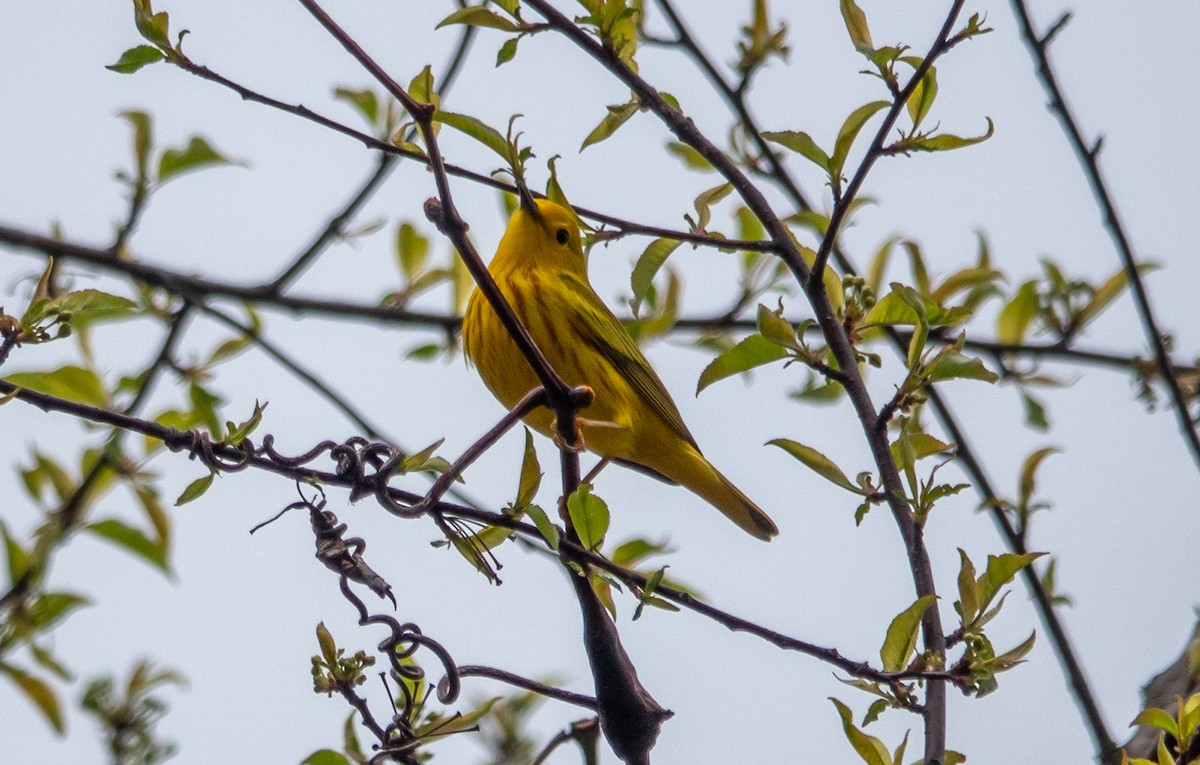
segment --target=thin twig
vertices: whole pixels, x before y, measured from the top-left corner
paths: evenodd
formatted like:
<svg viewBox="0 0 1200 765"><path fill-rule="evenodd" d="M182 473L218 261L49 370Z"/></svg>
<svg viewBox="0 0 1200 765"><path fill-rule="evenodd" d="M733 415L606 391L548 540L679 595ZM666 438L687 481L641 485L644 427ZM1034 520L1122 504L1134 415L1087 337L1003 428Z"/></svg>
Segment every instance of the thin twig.
<svg viewBox="0 0 1200 765"><path fill-rule="evenodd" d="M1180 385L1139 269L1139 263L1101 170L1098 159L1099 142L1090 147L1084 139L1077 119L1067 103L1049 59L1049 43L1061 31L1069 16L1063 16L1042 38L1037 35L1024 0L1012 0L1012 6L1020 26L1022 37L1035 61L1038 75L1050 99L1050 109L1058 119L1077 157L1103 215L1104 225L1114 244L1131 289L1136 309L1169 393L1181 432L1197 467L1200 468L1200 437L1188 408L1187 399Z"/></svg>

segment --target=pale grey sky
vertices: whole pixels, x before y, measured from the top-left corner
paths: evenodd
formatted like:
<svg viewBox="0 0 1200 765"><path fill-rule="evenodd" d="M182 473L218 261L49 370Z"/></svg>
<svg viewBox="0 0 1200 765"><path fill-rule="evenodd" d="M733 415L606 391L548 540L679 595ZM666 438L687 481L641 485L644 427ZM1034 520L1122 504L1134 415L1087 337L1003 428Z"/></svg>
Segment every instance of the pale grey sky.
<svg viewBox="0 0 1200 765"><path fill-rule="evenodd" d="M141 108L153 114L159 146L174 146L196 132L250 168L213 169L173 181L156 194L131 245L139 258L246 284L273 276L370 172L375 156L349 139L255 104L163 64L123 77L102 68L138 42L128 3L6 4L0 11L0 180L6 190L0 222L44 233L56 221L70 240L106 244L125 207L112 171L130 166L129 131L116 112ZM145 654L188 675L190 690L167 693L172 710L161 731L182 745L178 763L233 761L292 763L339 740L344 704L311 694L308 665L321 619L350 650L372 647L383 635L358 628L332 577L313 558L307 519L296 513L251 538L245 531L296 498L292 484L243 472L221 478L203 500L173 511L178 542L173 583L92 538L77 538L57 557L50 582L95 601L56 631L52 647L80 677L118 669ZM743 536L694 496L625 471L607 471L597 488L614 512L612 539L672 537L671 571L721 608L859 659L876 660L887 623L914 598L896 527L881 509L855 528L852 499L764 442L786 436L820 448L853 474L870 466L865 443L849 409L790 403L800 370L771 369L691 395L708 357L668 341L648 349L706 454L775 517L782 534L768 546ZM1024 455L1049 443L1064 450L1045 463L1038 485L1055 508L1037 518L1030 546L1057 555L1060 586L1076 600L1063 614L1115 736L1124 741L1141 684L1178 654L1195 616L1197 477L1169 412L1145 413L1126 374L1052 366L1071 386L1042 393L1055 428L1045 435L1022 428L1020 399L1012 387L956 382L946 390L997 487L1012 497ZM863 190L878 203L862 209L842 243L861 265L890 234L915 237L942 275L974 259L977 229L987 232L996 263L1016 282L1037 275L1044 256L1093 281L1114 272L1119 264L1019 39L1007 2L976 2L996 31L957 48L939 63L940 95L930 118L948 132L969 136L996 122L992 140L961 152L880 161ZM1139 255L1163 267L1146 279L1163 327L1176 337L1179 358L1195 358L1194 298L1200 267L1191 252L1200 193L1192 38L1200 13L1195 3L1093 3L1032 3L1043 27L1070 7L1077 15L1052 48L1062 82L1088 135L1106 134L1102 163ZM622 635L648 689L677 715L665 725L654 756L658 762L855 762L827 696L836 695L862 714L870 700L837 682L828 666L690 615L650 611L634 624L629 597L620 599ZM445 106L502 127L514 112L536 154L534 181L544 181L543 160L560 153L559 176L573 202L650 223L678 227L694 196L713 182L650 150L669 137L650 114L638 114L611 140L578 154L578 143L624 91L612 78L551 33L524 40L514 63L492 67L501 34L484 31ZM513 548L502 551L504 586L491 588L455 554L429 548L437 530L424 521L401 522L331 491L330 508L370 543L367 559L395 586L402 620L415 621L463 663L491 664L590 693L575 604L557 567ZM453 458L502 413L459 357L416 364L403 355L432 335L266 313L272 338L313 367L410 448L446 437L442 453ZM372 83L297 3L211 1L162 3L194 60L259 91L357 125L351 110L330 100L331 88ZM1090 760L1093 749L1024 590L1018 585L989 633L1000 648L1012 647L1036 628L1040 639L1027 664L1001 677L1000 690L981 701L950 694L950 744L978 764ZM835 2L780 3L791 29L792 58L761 73L752 103L764 129L803 129L827 145L850 109L884 95L848 42ZM419 203L434 192L430 174L408 162L398 168L358 221L387 220L383 232L330 250L294 291L375 301L395 285L390 235L399 220L423 221ZM255 399L270 401L263 427L287 453L355 433L352 426L255 351L221 369L230 419L247 416ZM458 32L432 29L452 4L329 1L326 8L403 83L428 63L441 67ZM12 763L100 760L89 722L72 712L69 739L57 740L25 702L0 682L0 735ZM1004 547L966 491L939 506L926 532L948 622L961 546L979 563ZM728 117L691 67L675 54L646 48L641 71L720 139ZM901 40L924 52L949 3L861 2L878 43ZM25 461L27 445L53 451L82 433L75 423L13 402L2 409L9 466ZM724 307L734 269L725 254L682 248L673 259L688 280L683 311L692 316ZM751 3L680 3L715 60L728 63ZM465 476L472 495L500 507L514 492L522 440L514 433ZM1127 298L1096 323L1081 342L1091 347L1142 354L1146 344ZM492 252L503 224L495 194L456 180L454 191L482 252ZM591 255L593 282L612 306L628 291L628 269L644 243L629 239ZM38 259L3 249L0 270L9 312L20 306ZM157 331L131 344L118 327L98 338L117 375L157 346ZM73 349L62 343L14 351L3 372L63 364ZM11 467L0 473L9 527L25 535L33 520ZM170 454L154 461L169 500L204 469ZM477 145L443 130L449 159L486 173L499 163ZM870 729L893 747L911 726L910 759L918 757L916 718L892 711ZM439 761L472 762L480 756L469 735L433 746ZM581 714L548 702L535 718L544 739ZM203 356L225 333L200 320L183 355ZM878 404L890 396L898 362L869 381ZM468 680L465 699L503 693L506 689ZM124 496L104 501L102 514L133 514ZM820 196L820 178L795 164L809 194ZM178 401L181 393L161 385L159 407ZM547 480L538 499L549 507L556 481ZM446 259L449 245L435 238L434 257ZM551 763L577 762L565 749Z"/></svg>

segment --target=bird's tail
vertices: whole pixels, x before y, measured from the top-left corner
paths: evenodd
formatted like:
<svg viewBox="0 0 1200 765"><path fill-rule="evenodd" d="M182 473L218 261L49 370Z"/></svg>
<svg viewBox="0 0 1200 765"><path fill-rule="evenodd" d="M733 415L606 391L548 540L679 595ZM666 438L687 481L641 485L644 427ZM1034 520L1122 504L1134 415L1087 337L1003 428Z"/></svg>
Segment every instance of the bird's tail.
<svg viewBox="0 0 1200 765"><path fill-rule="evenodd" d="M767 541L778 534L778 528L769 516L714 467L696 450L695 458L698 463L684 476L670 476L710 503L741 528L757 538Z"/></svg>

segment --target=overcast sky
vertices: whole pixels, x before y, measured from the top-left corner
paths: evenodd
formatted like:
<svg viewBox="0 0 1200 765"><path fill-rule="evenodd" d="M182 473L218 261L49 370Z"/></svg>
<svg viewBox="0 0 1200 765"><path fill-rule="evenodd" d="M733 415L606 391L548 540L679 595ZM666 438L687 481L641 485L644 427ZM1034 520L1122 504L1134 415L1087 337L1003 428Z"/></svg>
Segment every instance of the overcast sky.
<svg viewBox="0 0 1200 765"><path fill-rule="evenodd" d="M57 222L68 240L104 246L126 208L114 171L131 167L126 108L151 112L159 147L182 145L195 132L244 164L174 180L154 196L130 248L145 261L247 285L273 278L370 173L377 158L351 139L261 106L164 64L124 77L103 68L139 42L128 3L6 3L0 10L0 223L44 233ZM312 628L322 619L350 651L375 645L384 635L357 628L334 578L314 560L307 519L293 514L250 538L246 531L296 498L293 484L243 472L220 478L203 500L173 511L177 538L172 581L92 538L76 538L56 557L50 583L95 601L54 633L53 649L83 679L147 655L189 676L190 689L171 692L162 733L182 746L176 762L298 762L314 749L339 743L345 704L311 694L308 658L318 650ZM898 535L887 512L877 509L856 529L853 499L764 442L782 436L826 452L851 475L871 467L860 429L848 407L798 404L786 397L802 378L799 368L767 370L691 395L708 356L670 340L647 349L707 456L775 518L782 534L768 546L743 535L693 495L625 471L607 470L597 487L614 512L610 539L671 537L670 572L719 607L858 659L875 660L888 622L915 597ZM1044 464L1038 487L1054 509L1037 517L1030 546L1057 556L1059 583L1076 604L1062 612L1116 738L1124 740L1143 683L1178 655L1195 619L1197 476L1169 411L1147 413L1124 372L1048 365L1069 386L1041 393L1054 426L1048 435L1024 428L1016 389L961 381L945 390L996 486L1011 497L1024 456L1047 444L1063 450ZM939 275L974 261L978 230L988 235L996 265L1016 284L1039 273L1039 258L1053 258L1071 274L1098 282L1120 267L1083 177L1051 115L1006 2L974 2L996 32L959 47L939 63L940 94L930 119L952 134L977 135L992 118L995 137L962 152L879 161L863 191L877 203L860 211L842 244L861 265L889 235L917 238ZM1105 135L1102 163L1139 256L1160 266L1146 281L1179 359L1196 358L1194 223L1200 200L1194 42L1200 5L1083 2L1052 50L1064 86L1088 136ZM654 753L657 762L853 762L828 696L836 695L862 714L870 700L836 681L828 666L690 615L651 611L633 624L633 598L620 599L622 636L647 688L674 713ZM579 144L610 105L628 96L612 77L552 33L523 40L515 62L493 67L501 34L484 31L445 106L502 127L513 113L535 154L533 182L545 182L544 160L559 153L558 175L573 202L651 224L680 227L695 195L716 181L688 171L659 149L670 137L651 114L638 114L611 140L578 153ZM490 664L590 693L575 604L559 569L544 558L505 548L502 587L491 587L454 554L428 545L438 534L428 521L400 521L331 491L329 507L369 542L368 560L395 587L401 620L416 622L463 663ZM407 449L446 438L441 454L454 457L503 413L458 355L421 364L404 355L437 335L265 312L270 336L356 403ZM375 86L296 2L162 2L192 59L251 88L357 126L356 115L330 98L334 86ZM1002 650L1039 631L1035 652L982 701L950 694L950 745L978 764L1088 760L1094 751L1025 591L1018 586L988 633ZM851 109L885 95L850 44L834 2L785 2L792 55L760 74L751 102L764 130L803 129L828 146ZM331 248L293 291L373 303L398 285L390 247L395 224L410 219L433 237L419 205L434 192L431 176L415 163L402 164L355 223L386 222L381 232ZM232 420L247 417L256 399L270 402L262 429L287 453L356 434L353 425L254 350L225 365L216 384ZM426 65L442 68L459 30L433 28L452 3L328 2L327 9L402 83ZM0 482L8 528L27 535L36 521L16 477L32 446L55 454L99 441L72 421L13 402L0 410L7 445ZM939 504L926 532L948 624L961 547L979 564L1004 547L970 491ZM101 760L90 723L72 711L69 738L59 741L9 686L0 683L0 735L12 763ZM675 52L643 49L640 71L721 141L729 117L690 65ZM685 276L684 315L705 315L726 307L736 270L728 254L681 248L672 261ZM863 2L877 45L900 40L924 52L950 3ZM466 490L489 507L501 507L515 492L522 437L514 432L467 474ZM735 61L734 39L752 3L678 3L717 62ZM116 379L155 352L159 332L143 321L99 334L102 367ZM504 224L496 193L455 180L456 197L481 251L491 253ZM592 281L612 306L629 294L628 270L645 242L629 239L591 254ZM1079 341L1090 348L1145 354L1146 341L1126 297ZM25 253L0 250L3 305L17 313L42 262ZM70 342L16 350L2 371L50 368L74 358ZM205 469L174 454L154 460L168 501ZM499 163L477 144L442 130L447 159L486 173ZM227 333L199 319L183 345L182 360L203 358ZM581 714L547 702L534 718L543 740ZM474 762L482 755L467 735L434 746L441 762ZM891 711L870 730L894 747L917 719ZM869 380L877 404L889 397L899 362L885 354L887 368ZM96 516L138 517L121 492L104 500ZM1043 28L1070 6L1036 1L1032 9ZM180 404L181 392L161 385L152 411ZM816 174L795 164L811 198L825 193ZM507 692L469 680L464 701ZM546 480L538 501L551 508L557 480ZM89 269L68 266L80 285L94 283ZM435 237L433 257L446 261L449 245ZM731 231L729 202L713 218ZM990 338L991 321L979 320L971 332ZM795 296L784 299L791 314L807 314ZM541 443L543 465L553 468L553 449ZM421 306L445 311L441 292ZM578 762L566 749L550 762Z"/></svg>

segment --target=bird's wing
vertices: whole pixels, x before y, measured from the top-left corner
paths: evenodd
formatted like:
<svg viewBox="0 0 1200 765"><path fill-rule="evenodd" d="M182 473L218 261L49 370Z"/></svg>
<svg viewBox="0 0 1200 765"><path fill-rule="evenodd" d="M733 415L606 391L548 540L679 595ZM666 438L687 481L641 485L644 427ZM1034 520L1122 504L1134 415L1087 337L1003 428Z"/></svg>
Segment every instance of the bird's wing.
<svg viewBox="0 0 1200 765"><path fill-rule="evenodd" d="M698 449L677 408L657 374L620 321L599 298L587 282L572 274L558 274L561 285L566 288L574 299L571 306L576 311L564 310L561 315L570 317L574 332L578 339L612 364L638 395L675 433Z"/></svg>

